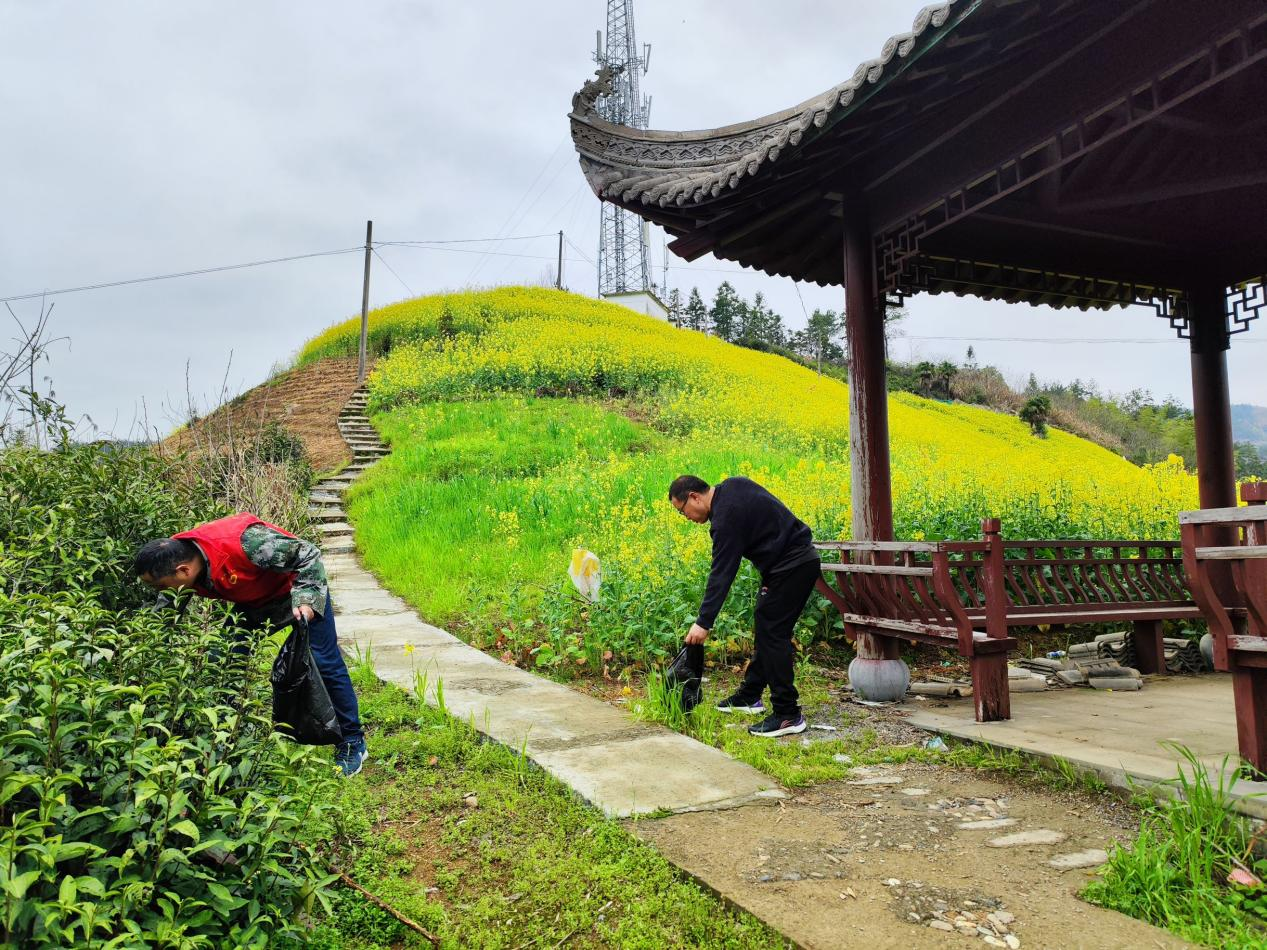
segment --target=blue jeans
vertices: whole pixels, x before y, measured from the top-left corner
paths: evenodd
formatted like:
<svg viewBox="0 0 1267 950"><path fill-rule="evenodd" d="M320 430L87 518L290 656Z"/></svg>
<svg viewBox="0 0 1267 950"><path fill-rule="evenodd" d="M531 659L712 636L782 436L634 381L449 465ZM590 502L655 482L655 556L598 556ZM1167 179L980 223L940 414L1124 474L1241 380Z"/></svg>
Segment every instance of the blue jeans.
<svg viewBox="0 0 1267 950"><path fill-rule="evenodd" d="M329 596L327 596L324 611L309 623L310 647L319 672L326 687L338 718L343 741L363 740L364 732L359 716L358 702L344 658L338 646L334 614Z"/></svg>
<svg viewBox="0 0 1267 950"><path fill-rule="evenodd" d="M334 612L328 595L323 612L309 623L310 648L315 664L329 695L339 723L343 742L364 740L364 732L359 716L358 702L348 670L338 646ZM280 629L291 624L293 619L290 597L256 608L240 609L239 614L247 627Z"/></svg>

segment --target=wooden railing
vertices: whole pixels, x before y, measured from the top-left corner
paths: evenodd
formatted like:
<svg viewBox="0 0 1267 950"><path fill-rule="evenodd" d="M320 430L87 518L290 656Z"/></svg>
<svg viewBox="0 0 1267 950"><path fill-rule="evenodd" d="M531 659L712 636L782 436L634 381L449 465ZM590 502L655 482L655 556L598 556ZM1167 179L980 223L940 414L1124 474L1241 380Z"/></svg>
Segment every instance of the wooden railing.
<svg viewBox="0 0 1267 950"><path fill-rule="evenodd" d="M865 632L954 647L972 662L975 693L985 691L984 707L978 700L978 718L1007 718L1006 652L1017 645L1011 629L1080 623L1128 622L1134 624L1137 659L1143 672L1164 672L1162 621L1172 619L1192 619L1201 616L1186 583L1179 541L1003 540L998 519L985 519L981 541L953 542L870 542L826 541L817 543L824 556L824 579L818 587L841 612L848 633Z"/></svg>

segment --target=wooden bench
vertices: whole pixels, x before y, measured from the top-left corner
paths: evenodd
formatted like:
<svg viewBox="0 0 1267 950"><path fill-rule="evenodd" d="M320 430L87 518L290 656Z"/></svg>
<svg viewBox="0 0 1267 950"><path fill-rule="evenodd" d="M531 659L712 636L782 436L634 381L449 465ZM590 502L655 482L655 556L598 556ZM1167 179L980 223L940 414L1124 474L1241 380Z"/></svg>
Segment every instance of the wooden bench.
<svg viewBox="0 0 1267 950"><path fill-rule="evenodd" d="M1003 540L998 519L985 519L981 541L905 542L816 541L824 560L818 589L840 610L850 639L859 631L954 648L970 660L978 722L1010 718L1005 654L1018 646L1012 629L1038 626L1117 622L1133 624L1137 662L1142 672L1165 672L1161 622L1168 620L1199 619L1202 615L1188 588L1179 541Z"/></svg>

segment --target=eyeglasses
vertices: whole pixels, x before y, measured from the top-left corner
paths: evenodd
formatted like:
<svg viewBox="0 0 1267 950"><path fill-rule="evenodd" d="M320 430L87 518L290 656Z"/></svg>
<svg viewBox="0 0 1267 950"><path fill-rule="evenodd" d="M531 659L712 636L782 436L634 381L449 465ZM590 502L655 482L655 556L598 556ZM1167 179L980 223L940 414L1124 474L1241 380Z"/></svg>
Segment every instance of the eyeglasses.
<svg viewBox="0 0 1267 950"><path fill-rule="evenodd" d="M688 499L684 500L680 506L678 505L676 500L671 499L671 504L678 513L685 517L686 517L685 507L689 501L689 496Z"/></svg>

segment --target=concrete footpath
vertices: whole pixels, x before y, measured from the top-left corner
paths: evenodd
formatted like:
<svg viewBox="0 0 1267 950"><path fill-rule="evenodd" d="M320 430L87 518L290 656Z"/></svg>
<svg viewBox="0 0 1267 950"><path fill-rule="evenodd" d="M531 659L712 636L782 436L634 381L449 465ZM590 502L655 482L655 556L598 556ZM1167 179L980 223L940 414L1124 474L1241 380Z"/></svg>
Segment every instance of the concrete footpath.
<svg viewBox="0 0 1267 950"><path fill-rule="evenodd" d="M344 474L313 486L310 511L322 527L325 556L340 641L347 649L368 653L380 678L409 690L425 690L424 699L435 706L440 695L449 714L469 722L484 735L522 753L610 817L621 817L725 808L786 797L773 779L713 748L660 726L634 721L628 714L603 702L494 659L444 631L422 621L405 602L386 591L356 560L352 531L341 505L342 493L357 476L386 453L364 414L365 394L358 391L340 415L339 425L353 452L353 463Z"/></svg>
<svg viewBox="0 0 1267 950"><path fill-rule="evenodd" d="M1112 787L1127 789L1134 785L1163 791L1181 770L1190 775L1192 767L1180 750L1188 749L1217 783L1221 775L1235 809L1254 818L1267 819L1267 783L1242 780L1235 774L1240 765L1231 678L1227 673L1196 676L1149 676L1143 689L1131 692L1076 689L1011 694L1012 718L1001 722L976 723L971 699L907 705L910 723L926 730L1050 759L1061 758L1079 769L1094 772Z"/></svg>

